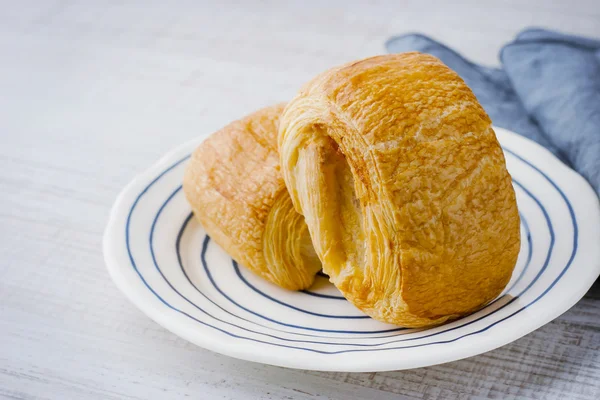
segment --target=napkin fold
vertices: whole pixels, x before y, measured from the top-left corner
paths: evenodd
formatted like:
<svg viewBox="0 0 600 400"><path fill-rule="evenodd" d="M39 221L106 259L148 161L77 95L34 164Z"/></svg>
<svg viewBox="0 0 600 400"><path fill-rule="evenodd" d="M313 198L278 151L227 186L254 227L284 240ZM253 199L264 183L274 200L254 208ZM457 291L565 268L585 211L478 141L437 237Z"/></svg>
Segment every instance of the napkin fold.
<svg viewBox="0 0 600 400"><path fill-rule="evenodd" d="M471 88L496 125L508 129L531 139L545 147L587 179L596 191L600 194L600 41L532 27L518 34L514 41L504 46L500 51L501 68L492 68L473 63L445 45L421 34L409 34L391 38L385 43L389 53L418 51L436 56L461 76Z"/></svg>

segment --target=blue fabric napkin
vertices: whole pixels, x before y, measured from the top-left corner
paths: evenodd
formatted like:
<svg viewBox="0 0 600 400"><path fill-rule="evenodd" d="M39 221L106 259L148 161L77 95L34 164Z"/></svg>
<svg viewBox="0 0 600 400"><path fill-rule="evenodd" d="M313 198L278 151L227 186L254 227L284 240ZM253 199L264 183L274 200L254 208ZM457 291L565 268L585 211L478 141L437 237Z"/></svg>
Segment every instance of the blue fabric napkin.
<svg viewBox="0 0 600 400"><path fill-rule="evenodd" d="M539 29L528 29L519 34L515 40L502 48L500 55L502 68L491 68L472 63L450 48L421 34L409 34L392 38L387 41L386 48L391 53L418 51L431 54L439 58L462 77L471 88L495 124L525 136L544 146L586 178L600 194L600 41Z"/></svg>

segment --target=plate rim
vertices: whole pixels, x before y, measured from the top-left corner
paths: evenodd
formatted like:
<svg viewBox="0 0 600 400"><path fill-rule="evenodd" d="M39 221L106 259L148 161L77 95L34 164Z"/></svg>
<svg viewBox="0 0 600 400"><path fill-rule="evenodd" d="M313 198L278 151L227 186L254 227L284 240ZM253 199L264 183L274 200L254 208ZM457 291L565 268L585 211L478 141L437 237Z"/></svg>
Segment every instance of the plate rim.
<svg viewBox="0 0 600 400"><path fill-rule="evenodd" d="M139 309L148 317L169 331L200 347L235 358L256 362L290 368L327 371L365 372L408 369L440 364L470 357L490 351L514 341L550 322L566 312L582 298L600 274L600 257L593 261L586 256L588 276L582 276L577 287L573 287L569 296L565 297L551 309L544 313L538 313L528 316L527 323L521 325L520 329L510 330L502 335L490 335L488 331L474 340L479 344L471 346L458 346L455 352L441 352L432 360L425 357L408 360L394 360L385 362L385 356L378 365L366 366L360 363L348 364L347 360L340 362L331 357L329 363L315 362L313 357L282 357L282 352L273 351L268 354L253 350L253 345L246 345L232 338L225 340L218 332L202 335L198 335L198 328L193 328L173 317L168 307L156 307L148 288L144 287L138 279L134 283L124 272L124 262L130 268L130 259L124 260L120 252L122 234L117 231L123 227L119 223L126 219L126 215L145 185L156 178L163 169L183 157L182 152L188 152L207 138L207 136L188 141L172 149L144 171L133 178L118 195L111 209L103 237L103 251L106 265L110 276L121 292ZM553 174L560 175L567 174L560 179L566 181L571 191L579 191L578 200L587 199L591 202L590 216L597 222L586 223L586 227L593 227L593 235L600 241L600 202L594 190L584 178L566 165L545 148L529 139L503 128L493 126L495 132L521 142L535 151L537 157L544 164L552 164Z"/></svg>

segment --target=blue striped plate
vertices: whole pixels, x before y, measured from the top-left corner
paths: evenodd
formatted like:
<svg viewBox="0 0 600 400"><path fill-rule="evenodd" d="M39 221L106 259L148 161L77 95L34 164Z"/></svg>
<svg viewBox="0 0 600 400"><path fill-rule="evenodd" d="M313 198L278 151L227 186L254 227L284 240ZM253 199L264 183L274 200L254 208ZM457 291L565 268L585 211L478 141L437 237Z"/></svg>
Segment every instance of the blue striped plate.
<svg viewBox="0 0 600 400"><path fill-rule="evenodd" d="M283 290L259 278L236 263L210 239L192 216L181 187L185 165L199 141L185 144L170 153L128 185L119 196L113 208L104 238L105 259L112 278L125 295L148 316L170 331L202 347L237 358L287 367L320 370L353 371L375 371L413 368L447 362L483 353L513 341L561 315L583 296L600 273L600 206L597 196L586 181L537 144L503 129L495 128L505 152L509 171L512 175L522 221L522 248L512 279L502 295L475 314L432 329L407 329L378 322L367 317L345 300L325 276L319 276L311 290L296 292Z"/></svg>

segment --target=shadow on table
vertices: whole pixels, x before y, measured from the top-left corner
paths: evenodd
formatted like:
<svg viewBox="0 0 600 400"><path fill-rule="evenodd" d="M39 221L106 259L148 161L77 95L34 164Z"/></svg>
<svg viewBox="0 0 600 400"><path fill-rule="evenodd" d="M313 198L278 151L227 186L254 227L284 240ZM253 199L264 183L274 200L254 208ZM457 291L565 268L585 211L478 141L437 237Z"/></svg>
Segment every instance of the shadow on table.
<svg viewBox="0 0 600 400"><path fill-rule="evenodd" d="M589 290L585 296L585 297L595 299L600 299L600 278L595 281L595 282Z"/></svg>

